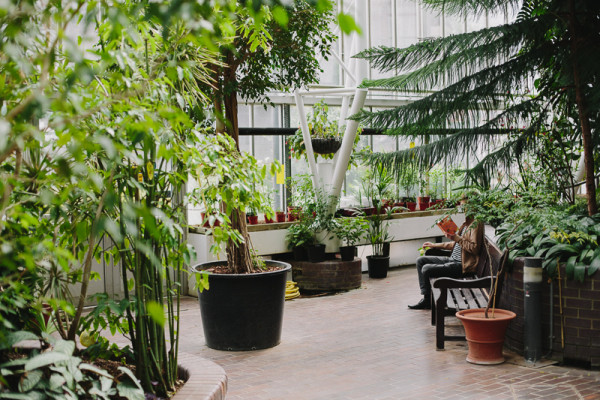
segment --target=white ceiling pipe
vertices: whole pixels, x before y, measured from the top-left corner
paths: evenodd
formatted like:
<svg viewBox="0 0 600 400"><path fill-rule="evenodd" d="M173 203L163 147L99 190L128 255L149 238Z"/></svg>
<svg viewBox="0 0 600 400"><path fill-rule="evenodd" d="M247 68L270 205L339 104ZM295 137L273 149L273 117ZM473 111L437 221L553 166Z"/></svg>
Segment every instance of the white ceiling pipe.
<svg viewBox="0 0 600 400"><path fill-rule="evenodd" d="M320 188L320 181L316 164L315 159L314 152L312 147L310 131L308 126L306 113L305 113L303 100L297 88L294 92L294 94L298 111L301 128L303 135L306 152L307 157L312 174L313 186L316 189Z"/></svg>
<svg viewBox="0 0 600 400"><path fill-rule="evenodd" d="M309 91L298 92L302 95L314 96L332 94L352 94L354 89L350 88L335 88L333 89L316 89Z"/></svg>
<svg viewBox="0 0 600 400"><path fill-rule="evenodd" d="M354 141L357 135L358 121L350 120L347 124L344 134L341 147L339 151L339 157L336 163L332 181L332 185L330 211L333 212L338 199L340 195L343 182L348 167L351 154L353 150ZM350 112L350 115L355 115L360 111L364 104L367 93L367 89L356 89L356 91Z"/></svg>

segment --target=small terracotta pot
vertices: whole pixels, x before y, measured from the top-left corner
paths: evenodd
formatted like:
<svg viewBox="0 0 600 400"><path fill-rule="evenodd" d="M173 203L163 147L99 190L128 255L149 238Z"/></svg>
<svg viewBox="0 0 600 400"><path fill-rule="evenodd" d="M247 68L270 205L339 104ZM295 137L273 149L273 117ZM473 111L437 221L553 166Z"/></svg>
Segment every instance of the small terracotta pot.
<svg viewBox="0 0 600 400"><path fill-rule="evenodd" d="M267 214L264 214L264 217L265 223L272 223L275 221L271 218L268 218Z"/></svg>
<svg viewBox="0 0 600 400"><path fill-rule="evenodd" d="M468 354L466 360L471 363L476 364L490 365L503 363L505 359L502 353L506 330L510 321L516 317L515 313L507 310L499 309L489 309L488 314L489 318L485 318L485 308L475 309L463 310L456 313L456 317L461 320L465 329L465 333L468 344Z"/></svg>
<svg viewBox="0 0 600 400"><path fill-rule="evenodd" d="M286 220L286 216L284 212L278 211L276 213L276 221L279 223L285 222Z"/></svg>
<svg viewBox="0 0 600 400"><path fill-rule="evenodd" d="M253 225L258 224L258 216L256 215L252 216L247 216L247 220L249 224Z"/></svg>
<svg viewBox="0 0 600 400"><path fill-rule="evenodd" d="M406 206L409 210L410 211L416 211L416 206L418 205L414 202L406 202Z"/></svg>

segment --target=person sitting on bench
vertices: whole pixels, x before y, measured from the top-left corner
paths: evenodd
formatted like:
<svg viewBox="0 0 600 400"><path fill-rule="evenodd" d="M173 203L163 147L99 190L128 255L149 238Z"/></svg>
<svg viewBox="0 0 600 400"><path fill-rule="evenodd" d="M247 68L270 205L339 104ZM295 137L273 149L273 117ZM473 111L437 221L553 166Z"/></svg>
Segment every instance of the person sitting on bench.
<svg viewBox="0 0 600 400"><path fill-rule="evenodd" d="M473 216L467 212L465 223L461 225L456 234L444 234L450 240L449 242L435 243L427 242L423 243L423 248L439 249L452 251L451 256L422 256L417 258L416 263L417 270L420 289L423 297L417 304L407 306L411 309L431 309L431 289L430 278L437 277L443 277L458 278L469 275L474 273L477 267L481 250L484 240L484 224L474 220ZM461 204L465 203L466 199L462 198Z"/></svg>

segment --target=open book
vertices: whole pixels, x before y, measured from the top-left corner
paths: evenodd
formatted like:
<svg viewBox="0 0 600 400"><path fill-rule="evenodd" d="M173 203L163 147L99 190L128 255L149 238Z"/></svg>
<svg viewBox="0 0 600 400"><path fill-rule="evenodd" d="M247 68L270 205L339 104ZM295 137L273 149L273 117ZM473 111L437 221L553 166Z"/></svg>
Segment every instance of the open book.
<svg viewBox="0 0 600 400"><path fill-rule="evenodd" d="M454 221L448 216L446 216L446 217L438 221L437 224L438 226L444 233L452 235L456 234L458 227Z"/></svg>

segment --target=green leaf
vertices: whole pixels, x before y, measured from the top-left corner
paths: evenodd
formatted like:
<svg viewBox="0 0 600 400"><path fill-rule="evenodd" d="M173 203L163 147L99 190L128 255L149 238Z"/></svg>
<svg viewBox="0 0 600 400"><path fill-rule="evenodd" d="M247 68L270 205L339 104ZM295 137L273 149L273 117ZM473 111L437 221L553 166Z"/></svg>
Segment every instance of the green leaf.
<svg viewBox="0 0 600 400"><path fill-rule="evenodd" d="M39 340L38 336L30 332L24 331L15 331L17 332L10 333L3 342L0 343L0 350L6 349L11 347L15 344L21 341L28 340Z"/></svg>
<svg viewBox="0 0 600 400"><path fill-rule="evenodd" d="M128 399L129 400L144 400L145 395L140 383L131 370L127 368L123 367L119 367L118 370L130 378L130 382L122 381L117 384L117 388L119 395Z"/></svg>
<svg viewBox="0 0 600 400"><path fill-rule="evenodd" d="M19 382L19 391L23 392L27 392L33 389L40 381L43 376L43 371L39 370L34 370L27 373L24 379Z"/></svg>
<svg viewBox="0 0 600 400"><path fill-rule="evenodd" d="M55 364L61 362L66 361L72 357L64 353L54 352L48 352L36 356L30 359L25 365L25 370L29 371L52 364Z"/></svg>
<svg viewBox="0 0 600 400"><path fill-rule="evenodd" d="M272 13L274 19L279 25L283 27L287 27L289 19L287 11L283 7L279 6L277 6L273 8Z"/></svg>
<svg viewBox="0 0 600 400"><path fill-rule="evenodd" d="M148 313L153 320L162 327L164 327L165 322L165 318L163 306L155 301L151 301L147 303L146 308L148 312Z"/></svg>
<svg viewBox="0 0 600 400"><path fill-rule="evenodd" d="M600 268L600 249L599 249L595 251L594 258L593 258L589 266L588 271L588 275L591 276L597 272Z"/></svg>
<svg viewBox="0 0 600 400"><path fill-rule="evenodd" d="M563 255L572 254L577 254L578 252L577 248L572 245L568 244L564 244L563 243L553 246L546 254L546 258L551 259L549 258L562 257Z"/></svg>
<svg viewBox="0 0 600 400"><path fill-rule="evenodd" d="M586 273L586 267L583 265L576 265L574 268L574 279L580 282L584 282Z"/></svg>
<svg viewBox="0 0 600 400"><path fill-rule="evenodd" d="M565 270L567 278L569 279L573 279L575 266L577 260L577 256L571 256L568 260L566 264Z"/></svg>
<svg viewBox="0 0 600 400"><path fill-rule="evenodd" d="M362 34L360 27L356 23L352 16L344 13L340 13L337 17L338 23L342 32L347 35L353 32L357 32L358 34Z"/></svg>

